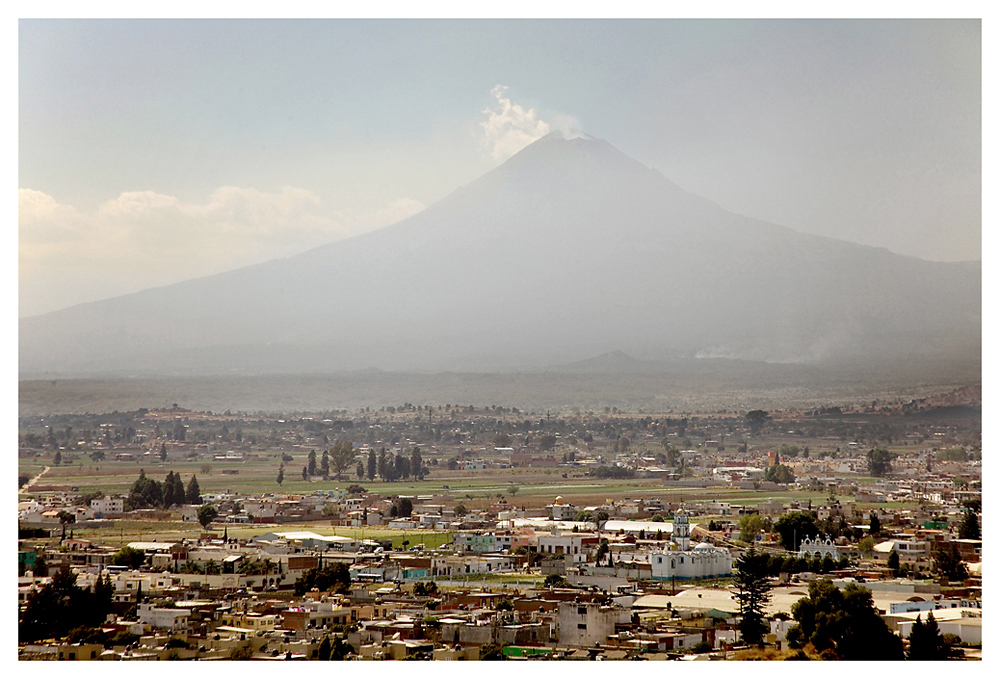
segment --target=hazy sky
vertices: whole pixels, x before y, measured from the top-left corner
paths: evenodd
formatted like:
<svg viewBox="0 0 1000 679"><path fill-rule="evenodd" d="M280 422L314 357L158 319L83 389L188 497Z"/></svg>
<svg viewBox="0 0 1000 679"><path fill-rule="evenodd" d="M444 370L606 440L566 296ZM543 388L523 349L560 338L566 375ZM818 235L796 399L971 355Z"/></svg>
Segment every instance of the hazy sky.
<svg viewBox="0 0 1000 679"><path fill-rule="evenodd" d="M981 258L981 34L979 21L927 20L360 21L356 20L22 20L19 25L19 316L25 316L287 255L402 219L468 183L550 129L576 127L608 142L682 186L740 214L937 261Z"/></svg>

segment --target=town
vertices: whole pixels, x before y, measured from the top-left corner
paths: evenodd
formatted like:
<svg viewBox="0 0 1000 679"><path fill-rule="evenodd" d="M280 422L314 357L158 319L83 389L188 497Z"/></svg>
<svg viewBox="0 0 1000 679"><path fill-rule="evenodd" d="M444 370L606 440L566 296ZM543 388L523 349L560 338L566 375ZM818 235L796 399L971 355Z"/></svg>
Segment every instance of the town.
<svg viewBox="0 0 1000 679"><path fill-rule="evenodd" d="M19 423L18 584L20 660L401 660L527 660L982 659L981 565L982 465L979 389L963 388L929 398L794 410L699 413L585 412L529 412L506 406L412 405L288 414L194 412L181 406L91 415L22 416Z"/></svg>

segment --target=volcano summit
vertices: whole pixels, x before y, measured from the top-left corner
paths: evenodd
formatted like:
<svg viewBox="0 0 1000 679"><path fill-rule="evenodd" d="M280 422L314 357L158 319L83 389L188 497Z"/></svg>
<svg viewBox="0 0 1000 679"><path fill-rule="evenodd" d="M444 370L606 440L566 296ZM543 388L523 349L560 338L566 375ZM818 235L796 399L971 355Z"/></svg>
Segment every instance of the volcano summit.
<svg viewBox="0 0 1000 679"><path fill-rule="evenodd" d="M323 246L291 257L24 319L19 329L21 376L105 374L227 374L331 371L355 369L504 371L535 370L621 352L643 365L708 358L812 365L884 362L906 364L942 360L978 368L981 354L981 264L929 262L879 249L807 234L732 213L683 189L599 139L554 133L536 141L487 174L412 217L373 232Z"/></svg>

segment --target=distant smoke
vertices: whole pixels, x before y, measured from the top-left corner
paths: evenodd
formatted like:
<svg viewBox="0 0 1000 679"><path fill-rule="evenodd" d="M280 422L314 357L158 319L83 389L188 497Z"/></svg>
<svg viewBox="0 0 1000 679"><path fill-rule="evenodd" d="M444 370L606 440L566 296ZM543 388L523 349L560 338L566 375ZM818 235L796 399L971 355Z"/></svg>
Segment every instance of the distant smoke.
<svg viewBox="0 0 1000 679"><path fill-rule="evenodd" d="M485 133L485 146L491 147L491 156L498 161L503 161L516 153L529 144L547 134L550 130L549 124L537 118L536 109L526 110L505 96L508 87L499 84L490 91L497 101L497 107L484 109L483 113L487 115L487 120L481 123Z"/></svg>

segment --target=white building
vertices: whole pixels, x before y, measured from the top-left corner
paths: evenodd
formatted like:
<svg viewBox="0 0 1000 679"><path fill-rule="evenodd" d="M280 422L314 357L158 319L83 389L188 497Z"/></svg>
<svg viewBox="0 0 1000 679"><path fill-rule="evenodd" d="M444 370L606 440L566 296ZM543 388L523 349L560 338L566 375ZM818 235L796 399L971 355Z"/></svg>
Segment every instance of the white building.
<svg viewBox="0 0 1000 679"><path fill-rule="evenodd" d="M590 647L596 644L606 644L609 636L616 633L616 624L626 625L631 623L631 610L617 605L605 606L596 603L560 602L558 610L558 633L559 643L564 645Z"/></svg>
<svg viewBox="0 0 1000 679"><path fill-rule="evenodd" d="M138 619L140 623L147 624L154 628L165 629L175 632L183 632L187 630L190 611L186 609L176 608L156 608L151 604L139 604L137 608Z"/></svg>
<svg viewBox="0 0 1000 679"><path fill-rule="evenodd" d="M564 520L574 520L578 512L577 508L573 505L564 503L563 498L558 496L553 504L546 506L546 510L553 520L559 521Z"/></svg>
<svg viewBox="0 0 1000 679"><path fill-rule="evenodd" d="M551 533L539 535L537 539L538 543L538 552L547 555L566 555L567 565L587 562L588 551L592 544L596 549L597 538L589 534L570 533L566 534L556 531Z"/></svg>
<svg viewBox="0 0 1000 679"><path fill-rule="evenodd" d="M670 550L663 552L654 552L650 554L651 576L654 580L687 579L700 579L727 576L732 574L733 559L728 549L717 547L707 543L700 543L692 549L688 549L690 538L688 516L683 510L678 510L675 514L673 525L673 541Z"/></svg>
<svg viewBox="0 0 1000 679"><path fill-rule="evenodd" d="M814 539L807 537L802 540L799 546L798 557L808 559L822 559L828 556L835 562L839 561L840 555L836 545L830 537L824 539L817 535Z"/></svg>
<svg viewBox="0 0 1000 679"><path fill-rule="evenodd" d="M124 512L124 499L120 497L105 497L103 498L91 500L90 507L94 512L96 518L100 518L104 515L113 514L120 514Z"/></svg>

